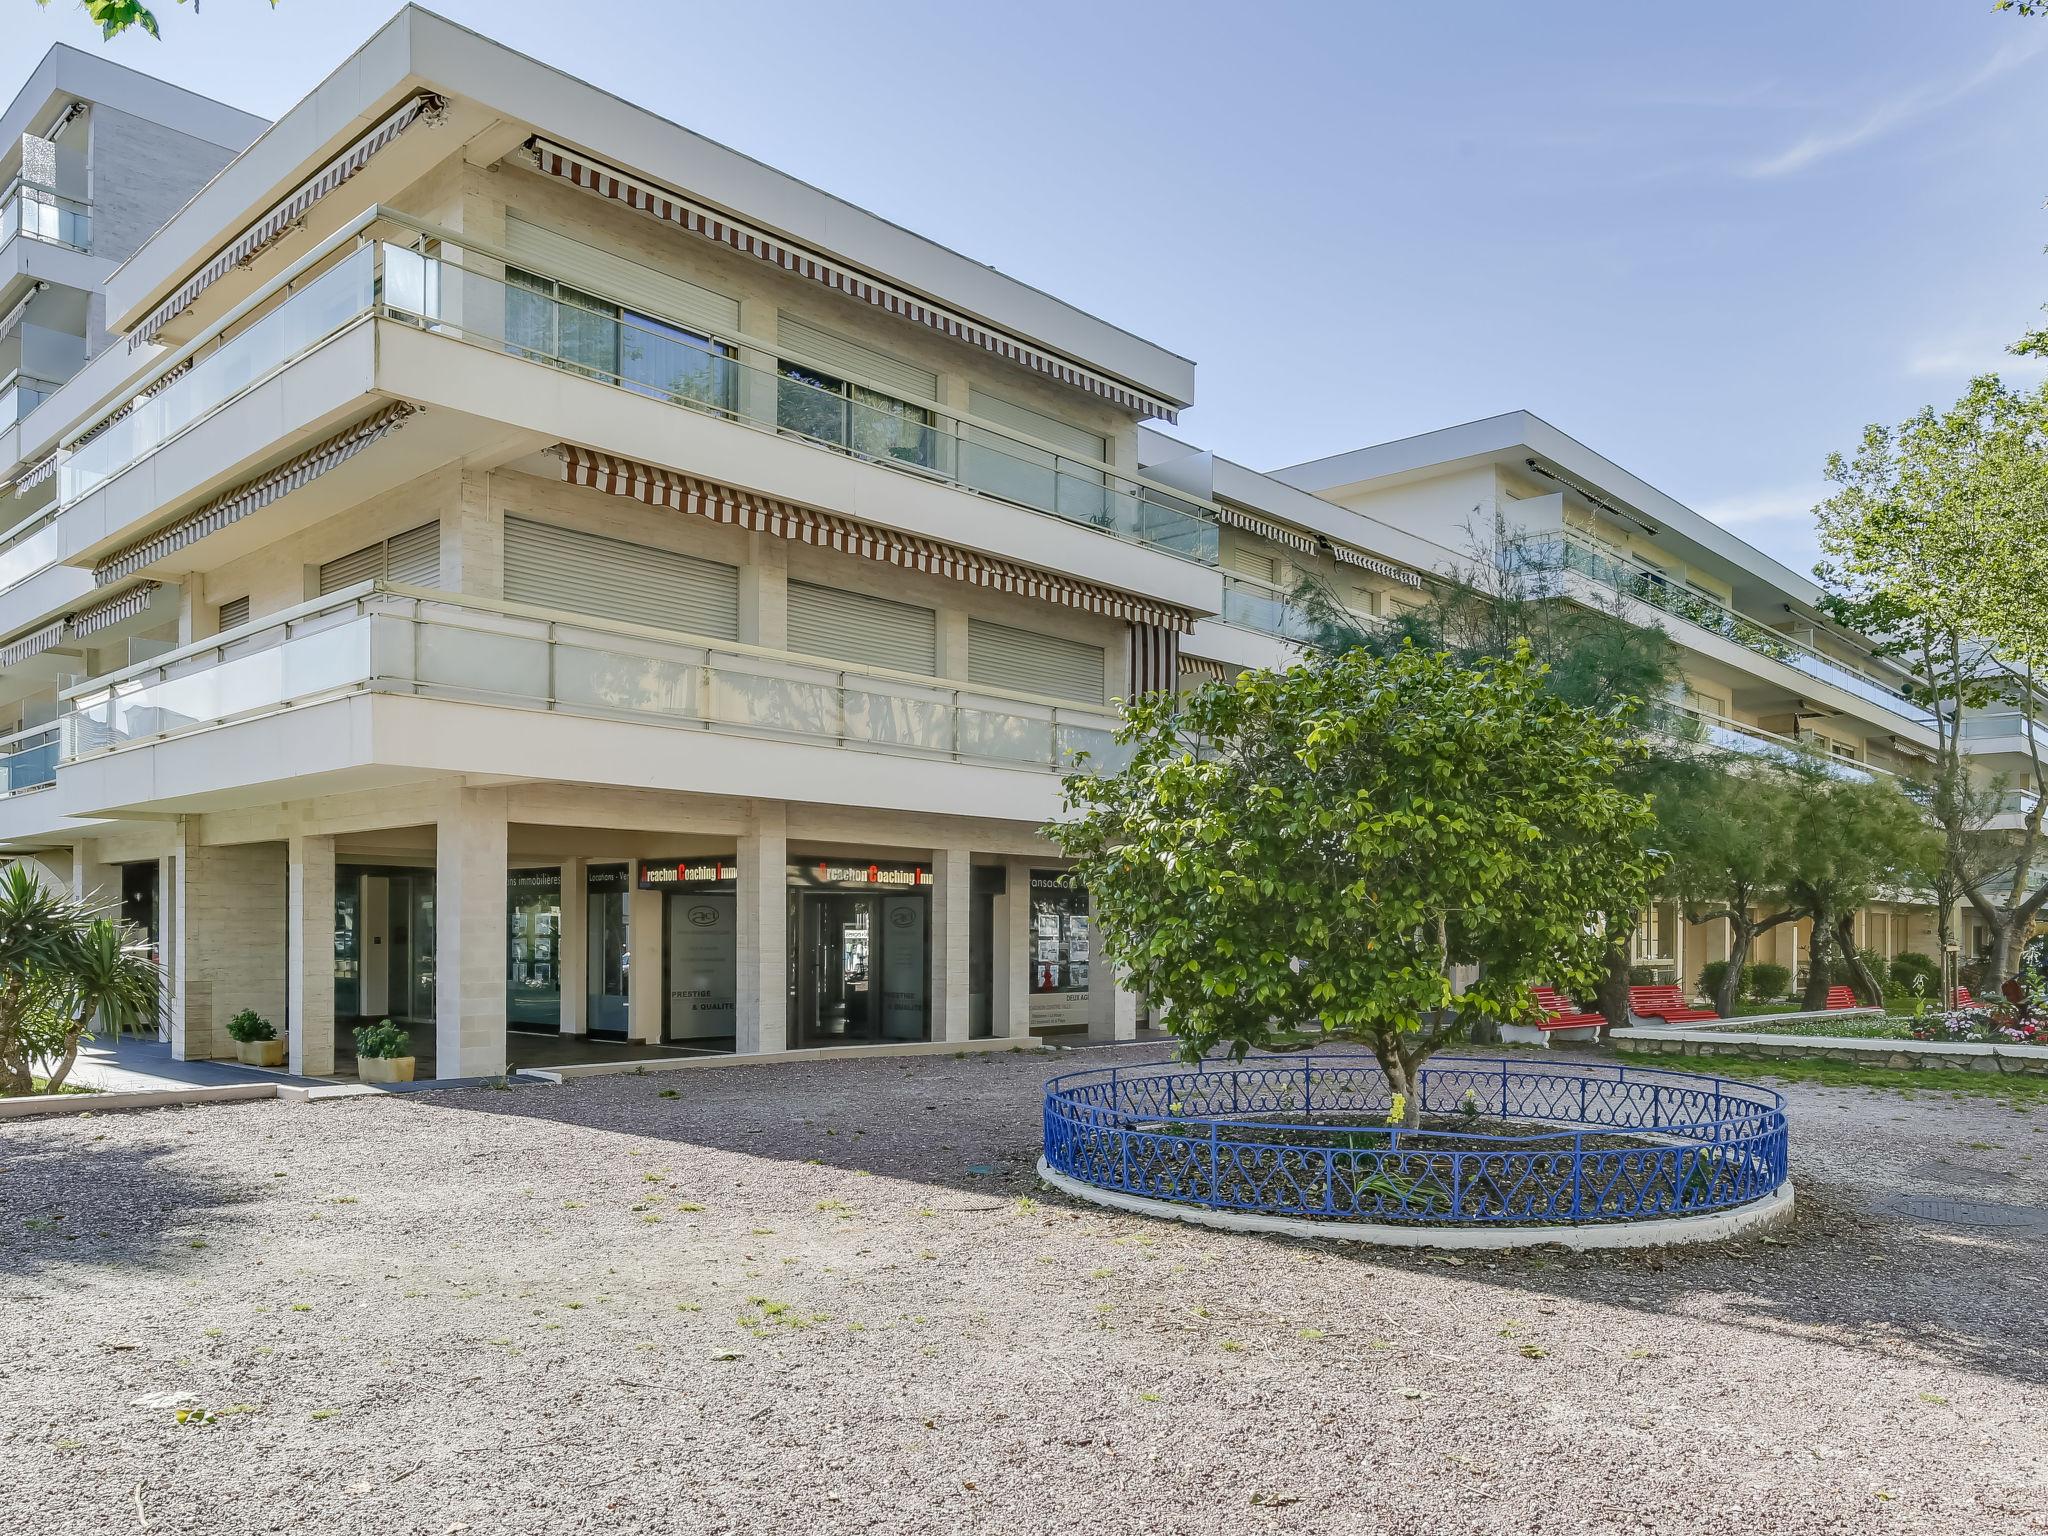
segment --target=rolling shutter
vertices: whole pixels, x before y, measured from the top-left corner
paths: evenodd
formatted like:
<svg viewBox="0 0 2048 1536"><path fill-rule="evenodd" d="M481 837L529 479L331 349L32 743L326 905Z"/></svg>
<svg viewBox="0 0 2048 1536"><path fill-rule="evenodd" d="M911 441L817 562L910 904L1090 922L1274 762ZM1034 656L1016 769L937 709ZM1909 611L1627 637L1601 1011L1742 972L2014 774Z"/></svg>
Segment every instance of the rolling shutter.
<svg viewBox="0 0 2048 1536"><path fill-rule="evenodd" d="M1277 585L1279 578L1279 563L1276 556L1261 550L1247 540L1233 537L1227 551L1227 565L1233 573Z"/></svg>
<svg viewBox="0 0 2048 1536"><path fill-rule="evenodd" d="M821 329L785 311L779 313L779 339L796 354L828 370L853 375L859 380L921 400L937 400L937 376L864 345Z"/></svg>
<svg viewBox="0 0 2048 1536"><path fill-rule="evenodd" d="M736 335L740 324L740 302L715 291L615 255L507 213L506 250L523 265L639 311L720 336Z"/></svg>
<svg viewBox="0 0 2048 1536"><path fill-rule="evenodd" d="M929 676L937 676L937 627L935 610L857 593L792 581L787 586L787 645L791 651Z"/></svg>
<svg viewBox="0 0 2048 1536"><path fill-rule="evenodd" d="M1023 433L1057 450L1059 454L1095 463L1108 461L1107 444L1103 436L1087 431L1045 414L986 393L977 388L970 388L970 413L993 424Z"/></svg>
<svg viewBox="0 0 2048 1536"><path fill-rule="evenodd" d="M981 685L1097 704L1105 703L1105 653L1102 647L1057 636L1019 630L986 621L969 620L969 681Z"/></svg>
<svg viewBox="0 0 2048 1536"><path fill-rule="evenodd" d="M431 587L439 585L439 522L430 522L325 563L318 570L318 595L327 595L366 580L382 580L409 585Z"/></svg>
<svg viewBox="0 0 2048 1536"><path fill-rule="evenodd" d="M507 601L586 614L649 627L729 640L739 638L738 567L638 544L509 516L505 523L505 596Z"/></svg>

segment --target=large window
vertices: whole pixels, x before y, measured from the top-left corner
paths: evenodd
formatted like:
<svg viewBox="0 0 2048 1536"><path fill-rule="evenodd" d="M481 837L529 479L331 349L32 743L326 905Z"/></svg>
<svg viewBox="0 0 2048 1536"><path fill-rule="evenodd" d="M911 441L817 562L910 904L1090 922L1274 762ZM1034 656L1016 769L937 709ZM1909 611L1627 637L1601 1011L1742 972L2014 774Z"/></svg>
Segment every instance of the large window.
<svg viewBox="0 0 2048 1536"><path fill-rule="evenodd" d="M1068 883L1061 871L1032 870L1031 875L1030 991L1034 994L1087 992L1093 940L1086 891Z"/></svg>
<svg viewBox="0 0 2048 1536"><path fill-rule="evenodd" d="M561 908L561 873L559 868L515 869L508 873L507 1019L509 1028L546 1033L559 1032L561 1020L560 962Z"/></svg>
<svg viewBox="0 0 2048 1536"><path fill-rule="evenodd" d="M536 358L670 402L728 411L733 406L734 379L731 347L711 337L622 307L568 285L514 268L508 268L507 342Z"/></svg>
<svg viewBox="0 0 2048 1536"><path fill-rule="evenodd" d="M939 441L929 412L886 395L798 364L783 361L778 386L778 423L783 429L869 457L925 468L939 468Z"/></svg>

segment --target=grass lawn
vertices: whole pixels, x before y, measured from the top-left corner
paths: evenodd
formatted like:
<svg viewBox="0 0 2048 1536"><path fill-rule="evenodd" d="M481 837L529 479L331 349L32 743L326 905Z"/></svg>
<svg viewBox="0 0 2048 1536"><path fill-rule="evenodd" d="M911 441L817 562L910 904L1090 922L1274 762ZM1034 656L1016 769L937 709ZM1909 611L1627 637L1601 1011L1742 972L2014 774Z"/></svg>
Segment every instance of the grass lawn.
<svg viewBox="0 0 2048 1536"><path fill-rule="evenodd" d="M1824 1086L1855 1087L1915 1093L1947 1093L1999 1100L2022 1114L2048 1101L2048 1076L2012 1073L1982 1073L1959 1069L1898 1069L1821 1059L1762 1060L1732 1055L1706 1055L1687 1059L1683 1069L1730 1077L1765 1078Z"/></svg>

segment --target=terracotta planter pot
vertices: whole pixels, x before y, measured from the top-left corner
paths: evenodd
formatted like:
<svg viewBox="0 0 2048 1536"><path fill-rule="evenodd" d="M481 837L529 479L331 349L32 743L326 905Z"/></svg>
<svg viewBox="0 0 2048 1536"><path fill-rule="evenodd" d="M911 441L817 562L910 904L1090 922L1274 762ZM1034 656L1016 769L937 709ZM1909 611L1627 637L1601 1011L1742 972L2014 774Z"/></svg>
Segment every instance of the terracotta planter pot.
<svg viewBox="0 0 2048 1536"><path fill-rule="evenodd" d="M268 1067L282 1066L286 1059L286 1042L282 1039L272 1039L236 1042L237 1059L243 1064Z"/></svg>
<svg viewBox="0 0 2048 1536"><path fill-rule="evenodd" d="M413 1082L416 1058L409 1056L393 1058L359 1057L357 1063L359 1081L367 1083Z"/></svg>

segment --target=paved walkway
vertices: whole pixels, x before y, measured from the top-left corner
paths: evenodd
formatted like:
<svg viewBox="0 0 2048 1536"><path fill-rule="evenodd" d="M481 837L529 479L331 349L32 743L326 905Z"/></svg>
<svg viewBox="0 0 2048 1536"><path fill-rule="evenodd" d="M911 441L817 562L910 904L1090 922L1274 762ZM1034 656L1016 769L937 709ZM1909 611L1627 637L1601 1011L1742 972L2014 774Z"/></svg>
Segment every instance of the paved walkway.
<svg viewBox="0 0 2048 1536"><path fill-rule="evenodd" d="M173 1057L168 1042L124 1036L113 1043L93 1038L81 1052L71 1075L72 1083L104 1091L154 1091L186 1087L271 1082L318 1087L324 1080L298 1076L281 1071L247 1067L236 1062L203 1060L181 1061Z"/></svg>

